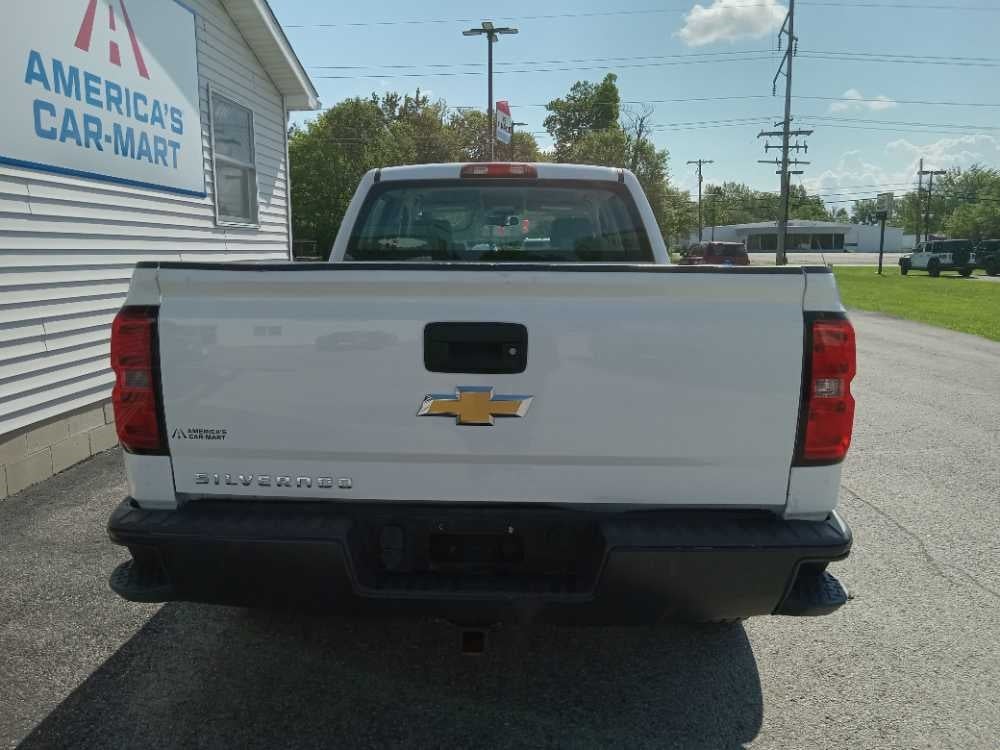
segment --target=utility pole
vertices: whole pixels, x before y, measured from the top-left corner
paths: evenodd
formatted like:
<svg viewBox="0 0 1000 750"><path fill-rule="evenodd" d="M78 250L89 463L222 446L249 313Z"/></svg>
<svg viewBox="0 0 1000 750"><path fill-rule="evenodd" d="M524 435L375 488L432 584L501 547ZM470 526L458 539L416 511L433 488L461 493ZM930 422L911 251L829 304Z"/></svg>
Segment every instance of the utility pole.
<svg viewBox="0 0 1000 750"><path fill-rule="evenodd" d="M930 219L933 184L933 179L935 175L946 175L946 170L924 170L922 167L923 161L921 158L921 166L920 175L928 175L928 181L927 200L924 215L924 219L925 241L929 241L930 227Z"/></svg>
<svg viewBox="0 0 1000 750"><path fill-rule="evenodd" d="M787 47L782 61L772 81L772 95L776 94L777 79L781 74L785 76L785 89L784 120L774 125L782 127L781 131L761 132L757 138L781 136L781 160L758 160L762 163L774 163L780 167L776 173L780 175L781 185L781 208L778 220L776 261L776 265L785 265L787 261L786 252L788 218L790 207L791 174L801 174L802 170L794 171L788 170L790 165L808 164L809 162L789 159L789 150L808 152L808 145L797 141L794 145L790 144L790 136L807 136L812 134L812 130L791 130L792 119L791 112L793 58L797 53L798 38L794 35L794 22L795 0L789 0L789 9L779 33L778 41L780 50L783 35L787 37ZM765 146L765 152L773 148L768 142Z"/></svg>
<svg viewBox="0 0 1000 750"><path fill-rule="evenodd" d="M498 41L500 35L519 34L519 29L511 27L495 27L492 21L482 21L481 27L468 29L462 32L465 36L486 35L488 42L488 105L487 109L488 121L488 135L490 146L490 159L495 161L495 144L496 140L493 107L493 45Z"/></svg>
<svg viewBox="0 0 1000 750"><path fill-rule="evenodd" d="M886 222L892 211L893 207L894 197L892 193L882 193L877 195L876 200L876 216L880 223L880 236L877 275L882 275L883 271L884 245L885 232Z"/></svg>
<svg viewBox="0 0 1000 750"><path fill-rule="evenodd" d="M703 165L715 163L713 160L698 159L686 161L688 165L697 165L698 183L698 207L699 229L699 242L701 242L703 237L703 223L702 200L702 181L703 183L702 169ZM714 226L713 228L713 238L714 236Z"/></svg>
<svg viewBox="0 0 1000 750"><path fill-rule="evenodd" d="M923 158L921 157L919 161L918 176L918 183L916 211L916 218L915 245L914 250L919 245L922 227L921 226L921 216L923 184Z"/></svg>

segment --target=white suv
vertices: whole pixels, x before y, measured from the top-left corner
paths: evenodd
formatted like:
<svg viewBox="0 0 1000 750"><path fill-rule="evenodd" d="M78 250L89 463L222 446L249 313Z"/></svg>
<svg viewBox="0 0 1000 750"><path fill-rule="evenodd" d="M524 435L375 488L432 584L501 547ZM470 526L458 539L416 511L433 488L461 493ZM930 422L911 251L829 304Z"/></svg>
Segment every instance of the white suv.
<svg viewBox="0 0 1000 750"><path fill-rule="evenodd" d="M956 271L962 276L967 277L972 274L976 261L973 244L970 240L955 239L953 240L936 240L921 242L912 253L899 259L900 271L904 276L911 270L926 270L931 277L938 277L941 271L950 270Z"/></svg>

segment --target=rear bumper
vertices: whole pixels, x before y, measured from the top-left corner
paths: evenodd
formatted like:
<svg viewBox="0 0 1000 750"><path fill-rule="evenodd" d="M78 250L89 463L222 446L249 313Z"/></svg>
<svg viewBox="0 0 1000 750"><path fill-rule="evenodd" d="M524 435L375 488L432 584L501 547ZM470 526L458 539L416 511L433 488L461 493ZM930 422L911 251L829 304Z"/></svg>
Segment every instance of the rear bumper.
<svg viewBox="0 0 1000 750"><path fill-rule="evenodd" d="M287 606L352 614L405 614L443 617L460 622L534 621L576 624L635 624L674 620L719 620L767 614L825 615L847 600L837 581L822 571L824 563L846 558L852 543L850 528L835 514L820 522L780 520L769 514L737 511L647 511L632 513L544 509L520 506L393 505L389 504L338 505L286 502L193 502L176 511L144 510L127 498L112 514L107 528L113 542L129 547L134 558L112 574L111 587L124 598L137 601L192 601L257 606Z"/></svg>

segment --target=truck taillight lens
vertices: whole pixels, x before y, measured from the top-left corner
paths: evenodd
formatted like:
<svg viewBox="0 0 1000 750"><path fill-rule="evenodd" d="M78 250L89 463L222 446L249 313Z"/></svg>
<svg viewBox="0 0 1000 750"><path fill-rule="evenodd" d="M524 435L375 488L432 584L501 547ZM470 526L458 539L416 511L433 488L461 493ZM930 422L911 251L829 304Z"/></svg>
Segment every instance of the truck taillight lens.
<svg viewBox="0 0 1000 750"><path fill-rule="evenodd" d="M474 163L465 165L461 168L460 177L465 178L495 178L532 179L537 178L537 170L533 165L527 164L503 163Z"/></svg>
<svg viewBox="0 0 1000 750"><path fill-rule="evenodd" d="M116 376L112 396L117 434L124 449L136 453L165 453L165 443L160 415L158 388L158 355L156 348L158 307L126 306L121 309L113 321L111 339L111 364Z"/></svg>
<svg viewBox="0 0 1000 750"><path fill-rule="evenodd" d="M799 459L799 465L838 463L843 460L848 450L852 435L855 403L849 386L856 372L855 332L847 318L812 319L807 342L810 349L807 362L807 381L804 391L806 401L803 412L804 423L801 429Z"/></svg>

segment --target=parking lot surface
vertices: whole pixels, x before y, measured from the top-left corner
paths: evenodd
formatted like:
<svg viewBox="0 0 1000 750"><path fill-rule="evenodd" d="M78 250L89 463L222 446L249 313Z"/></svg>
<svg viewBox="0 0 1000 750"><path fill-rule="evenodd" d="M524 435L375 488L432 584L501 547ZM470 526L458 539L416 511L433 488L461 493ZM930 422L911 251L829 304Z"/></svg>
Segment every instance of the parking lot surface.
<svg viewBox="0 0 1000 750"><path fill-rule="evenodd" d="M875 315L854 313L859 347L856 438L843 477L841 508L856 532L853 556L833 568L854 596L837 614L816 619L760 618L730 626L617 629L507 628L492 634L485 656L461 657L454 628L438 622L359 621L183 604L139 605L119 601L106 586L107 574L128 554L108 542L103 529L107 516L126 491L118 452L105 454L0 503L0 747L295 747L952 748L997 748L1000 735L1000 485L1000 343Z"/></svg>

